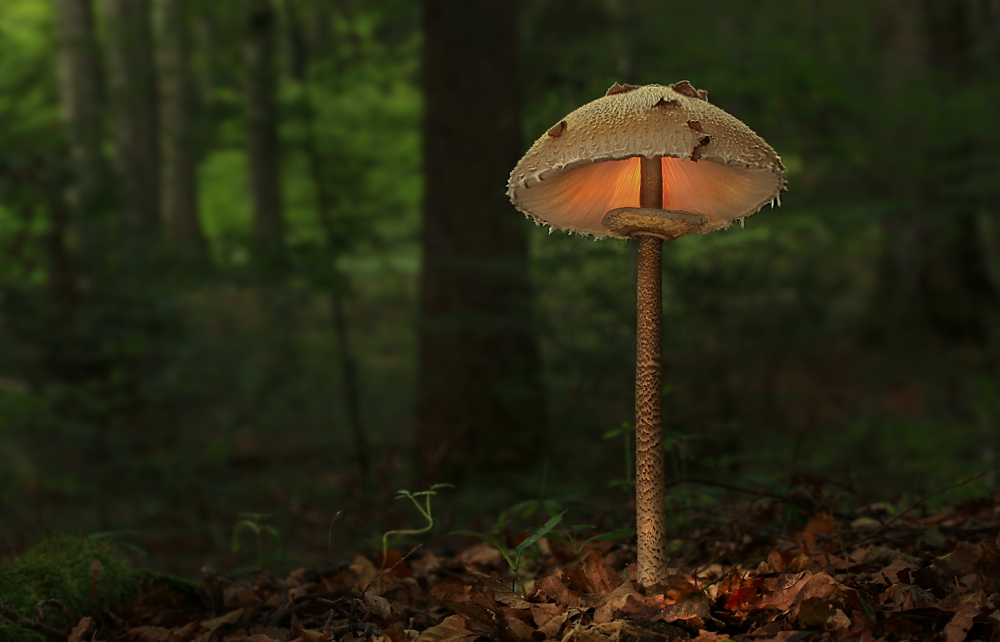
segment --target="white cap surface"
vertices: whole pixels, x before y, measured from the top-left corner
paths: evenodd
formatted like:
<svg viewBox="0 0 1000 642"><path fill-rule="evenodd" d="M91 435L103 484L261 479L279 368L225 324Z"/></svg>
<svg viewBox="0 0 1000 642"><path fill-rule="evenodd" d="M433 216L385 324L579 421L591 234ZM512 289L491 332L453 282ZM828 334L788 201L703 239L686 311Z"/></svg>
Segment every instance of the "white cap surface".
<svg viewBox="0 0 1000 642"><path fill-rule="evenodd" d="M606 212L623 207L639 208L639 156L661 157L663 173L663 208L701 214L707 221L702 231L719 229L752 214L776 199L784 184L784 168L776 152L741 121L707 102L707 93L693 88L686 80L670 86L650 85L639 87L615 85L608 94L573 111L538 139L512 171L507 192L517 209L541 223L557 228L601 236L618 235L600 224Z"/></svg>

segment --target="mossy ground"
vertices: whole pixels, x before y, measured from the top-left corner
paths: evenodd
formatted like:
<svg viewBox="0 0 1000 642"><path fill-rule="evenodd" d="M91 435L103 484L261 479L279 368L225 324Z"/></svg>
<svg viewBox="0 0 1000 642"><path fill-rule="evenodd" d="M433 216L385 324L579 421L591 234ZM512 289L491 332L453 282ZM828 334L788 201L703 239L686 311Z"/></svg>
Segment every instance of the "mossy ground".
<svg viewBox="0 0 1000 642"><path fill-rule="evenodd" d="M42 621L53 628L66 629L74 625L81 616L99 614L103 607L119 605L137 593L146 576L140 571L134 570L125 562L116 556L107 544L87 538L59 536L45 539L20 556L0 563L0 603L29 619L39 620L35 607L41 600L58 599L65 607L72 622L65 622L65 617L56 605L44 605ZM19 626L0 615L0 641L22 641L47 640L43 634ZM94 574L88 569L95 558L104 566L96 582L96 603L94 599Z"/></svg>

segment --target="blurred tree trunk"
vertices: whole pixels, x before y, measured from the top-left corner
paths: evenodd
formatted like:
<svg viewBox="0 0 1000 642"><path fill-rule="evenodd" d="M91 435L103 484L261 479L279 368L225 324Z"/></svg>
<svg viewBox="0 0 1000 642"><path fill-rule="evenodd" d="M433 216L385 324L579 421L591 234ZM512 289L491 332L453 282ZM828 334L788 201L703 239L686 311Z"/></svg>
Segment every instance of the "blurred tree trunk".
<svg viewBox="0 0 1000 642"><path fill-rule="evenodd" d="M190 46L188 0L156 0L155 15L159 57L158 77L160 82L161 145L163 154L162 191L161 205L165 238L185 244L194 249L203 249L205 241L198 212L198 187L196 171L196 151L193 84L189 55Z"/></svg>
<svg viewBox="0 0 1000 642"><path fill-rule="evenodd" d="M527 222L511 206L504 192L509 173L521 154L518 46L519 4L508 0L481 0L476 2L422 1L424 44L423 84L425 100L423 128L424 188L422 244L423 262L419 285L418 426L416 448L422 473L430 479L447 477L449 481L475 470L504 469L522 462L540 443L546 415L537 342L534 336L532 294L528 271Z"/></svg>
<svg viewBox="0 0 1000 642"><path fill-rule="evenodd" d="M60 102L69 145L71 172L70 203L80 212L89 212L94 206L102 189L107 170L107 164L101 150L103 138L100 85L99 55L95 34L91 0L55 0L56 16L59 39L58 61Z"/></svg>
<svg viewBox="0 0 1000 642"><path fill-rule="evenodd" d="M121 180L123 219L130 232L152 236L160 227L160 174L156 86L152 41L150 5L148 0L104 0L103 4L107 22L107 48L108 80L111 120L117 167Z"/></svg>
<svg viewBox="0 0 1000 642"><path fill-rule="evenodd" d="M338 268L339 248L344 247L344 240L338 232L334 220L335 200L330 181L326 179L326 161L315 141L315 114L312 106L309 82L309 71L313 49L307 41L298 8L293 0L285 0L291 59L291 76L301 87L299 111L303 126L301 148L306 157L316 196L317 215L324 237L326 258L325 265L329 266L329 274L322 275L328 287L334 335L340 359L343 398L346 408L349 427L355 444L356 454L362 479L365 484L370 483L371 471L368 442L361 410L361 395L357 360L350 341L344 292L347 279ZM329 20L329 16L321 11L313 20ZM324 29L313 25L314 29Z"/></svg>
<svg viewBox="0 0 1000 642"><path fill-rule="evenodd" d="M246 112L249 132L248 149L250 173L249 177L253 210L253 233L256 249L266 264L277 265L284 262L283 240L284 224L280 176L277 104L276 103L277 73L275 62L277 17L271 0L244 0L245 40L244 53L247 70Z"/></svg>
<svg viewBox="0 0 1000 642"><path fill-rule="evenodd" d="M948 0L923 0L918 4L905 0L885 0L882 15L886 87L893 102L901 106L893 158L924 158L924 164L902 163L911 173L899 172L890 188L898 195L896 207L884 217L882 228L883 244L876 309L888 324L922 319L943 345L983 344L987 339L990 310L997 306L997 291L989 276L977 218L984 204L984 194L969 183L979 148L972 129L952 126L946 133L927 125L928 117L961 124L958 112L924 113L912 105L914 87L933 87L935 92L948 92L957 105L962 95L981 81L976 51L982 43L975 33L973 3ZM919 125L926 135L914 137L911 130ZM912 116L918 119L915 123L905 121Z"/></svg>

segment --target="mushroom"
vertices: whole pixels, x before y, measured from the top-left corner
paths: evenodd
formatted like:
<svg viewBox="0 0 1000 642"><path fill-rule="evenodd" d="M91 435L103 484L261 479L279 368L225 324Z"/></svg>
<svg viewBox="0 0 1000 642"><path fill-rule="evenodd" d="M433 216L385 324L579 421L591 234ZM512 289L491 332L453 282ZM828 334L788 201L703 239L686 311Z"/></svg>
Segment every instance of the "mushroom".
<svg viewBox="0 0 1000 642"><path fill-rule="evenodd" d="M516 208L539 224L592 236L637 238L636 472L637 582L647 590L667 585L666 520L664 497L664 457L661 410L662 372L661 324L662 320L661 269L662 242L695 232L720 230L760 210L766 204L780 204L780 191L785 187L784 168L776 152L742 122L707 101L707 93L684 81L668 86L654 85L638 86L614 84L606 95L573 111L538 139L512 171L507 192Z"/></svg>

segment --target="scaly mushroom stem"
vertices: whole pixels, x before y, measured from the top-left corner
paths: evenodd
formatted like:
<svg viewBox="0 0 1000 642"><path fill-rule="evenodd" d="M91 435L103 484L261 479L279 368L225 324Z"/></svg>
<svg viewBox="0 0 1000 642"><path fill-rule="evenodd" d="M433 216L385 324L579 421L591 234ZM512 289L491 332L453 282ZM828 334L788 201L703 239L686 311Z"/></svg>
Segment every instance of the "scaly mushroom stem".
<svg viewBox="0 0 1000 642"><path fill-rule="evenodd" d="M644 587L667 586L666 530L664 459L661 402L662 380L662 349L661 340L662 306L661 267L662 239L655 236L637 235L638 246L637 265L637 341L636 374L636 504L638 549L637 582ZM659 158L640 157L640 208L662 208L662 166Z"/></svg>

